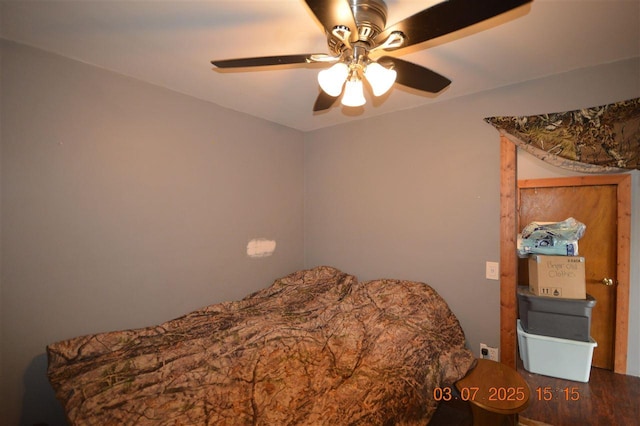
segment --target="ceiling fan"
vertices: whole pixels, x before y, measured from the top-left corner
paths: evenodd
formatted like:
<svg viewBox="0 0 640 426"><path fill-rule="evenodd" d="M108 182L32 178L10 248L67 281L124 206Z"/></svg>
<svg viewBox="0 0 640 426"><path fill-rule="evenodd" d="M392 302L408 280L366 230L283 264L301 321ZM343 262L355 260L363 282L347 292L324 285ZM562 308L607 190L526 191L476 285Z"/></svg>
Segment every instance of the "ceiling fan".
<svg viewBox="0 0 640 426"><path fill-rule="evenodd" d="M363 81L367 80L375 97L384 94L396 83L430 93L438 93L452 83L449 79L422 66L380 53L411 46L458 30L511 10L533 0L449 0L436 4L386 28L387 6L383 0L304 0L307 5L325 29L330 53L301 54L244 58L211 61L217 68L241 68L291 64L334 63L331 67L318 73L318 82L322 90L316 100L313 111L328 110L342 94L341 104L350 107L364 106Z"/></svg>

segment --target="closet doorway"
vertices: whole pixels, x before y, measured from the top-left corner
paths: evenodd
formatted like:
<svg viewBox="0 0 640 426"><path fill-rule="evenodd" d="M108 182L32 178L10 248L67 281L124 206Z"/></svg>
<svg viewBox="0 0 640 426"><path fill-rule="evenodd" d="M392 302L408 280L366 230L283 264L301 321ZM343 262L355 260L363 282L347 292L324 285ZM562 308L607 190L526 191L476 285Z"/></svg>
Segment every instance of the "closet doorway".
<svg viewBox="0 0 640 426"><path fill-rule="evenodd" d="M593 365L620 373L626 373L629 291L631 188L631 175L599 175L564 178L524 180L516 183L516 147L505 138L501 138L503 146L501 196L501 351L508 365L515 365L516 343L515 321L517 317L516 286L519 282L518 276L521 264L515 254L515 234L530 221L560 221L572 216L588 225L584 238L579 243L580 254L587 259L587 292L597 299L592 318L592 335L599 345L594 351ZM612 281L613 285L603 285L604 278L606 284Z"/></svg>

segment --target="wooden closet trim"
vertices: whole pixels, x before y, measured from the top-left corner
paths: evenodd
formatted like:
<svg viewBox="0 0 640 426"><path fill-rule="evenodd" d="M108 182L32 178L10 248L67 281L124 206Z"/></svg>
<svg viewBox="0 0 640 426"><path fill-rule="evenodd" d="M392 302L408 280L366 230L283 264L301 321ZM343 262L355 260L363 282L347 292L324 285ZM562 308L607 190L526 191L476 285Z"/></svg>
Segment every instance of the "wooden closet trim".
<svg viewBox="0 0 640 426"><path fill-rule="evenodd" d="M516 365L516 329L517 311L516 306L517 292L517 257L516 253L517 245L516 213L517 191L517 156L516 145L501 135L500 146L500 165L501 169L500 190L500 329L500 344L501 362L515 369Z"/></svg>

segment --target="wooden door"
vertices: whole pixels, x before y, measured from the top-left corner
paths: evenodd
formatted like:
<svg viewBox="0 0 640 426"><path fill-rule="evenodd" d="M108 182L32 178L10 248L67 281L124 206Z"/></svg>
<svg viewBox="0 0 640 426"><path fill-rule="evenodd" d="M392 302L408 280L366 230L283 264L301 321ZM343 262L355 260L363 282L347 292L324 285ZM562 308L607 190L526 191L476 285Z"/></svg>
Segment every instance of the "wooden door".
<svg viewBox="0 0 640 426"><path fill-rule="evenodd" d="M592 366L614 370L614 349L616 318L616 309L617 225L617 185L609 185L526 187L526 182L519 182L518 220L520 229L534 221L547 221L556 222L572 217L586 225L585 235L578 242L579 255L585 257L586 291L597 300L592 312L591 335L597 343L593 356ZM523 264L519 263L519 282L529 282ZM603 285L604 278L613 280L614 285Z"/></svg>

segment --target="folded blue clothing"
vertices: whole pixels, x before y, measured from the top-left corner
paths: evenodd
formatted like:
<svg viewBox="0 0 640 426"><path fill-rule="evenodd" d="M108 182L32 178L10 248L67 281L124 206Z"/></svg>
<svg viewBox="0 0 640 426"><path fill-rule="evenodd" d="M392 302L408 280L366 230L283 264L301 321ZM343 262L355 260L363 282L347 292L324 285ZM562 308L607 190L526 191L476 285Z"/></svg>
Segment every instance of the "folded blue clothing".
<svg viewBox="0 0 640 426"><path fill-rule="evenodd" d="M583 236L586 229L586 225L578 221L572 217L570 217L561 222L532 222L525 227L522 231L522 238L528 240L546 240L551 239L561 241L577 241Z"/></svg>
<svg viewBox="0 0 640 426"><path fill-rule="evenodd" d="M583 236L586 229L586 225L578 221L574 217L570 217L560 222L532 222L526 226L518 236L517 249L517 253L519 257L526 257L530 254L578 256L578 240Z"/></svg>
<svg viewBox="0 0 640 426"><path fill-rule="evenodd" d="M520 235L518 235L517 248L517 253L519 257L524 258L531 254L555 255L572 256L579 256L578 241L575 240L571 241L559 240L551 238L537 239L525 239Z"/></svg>

